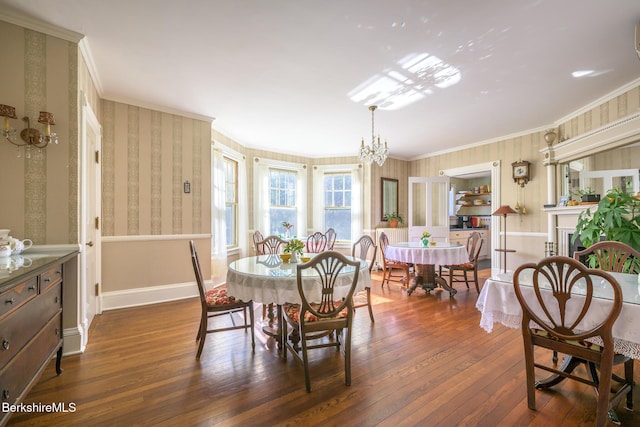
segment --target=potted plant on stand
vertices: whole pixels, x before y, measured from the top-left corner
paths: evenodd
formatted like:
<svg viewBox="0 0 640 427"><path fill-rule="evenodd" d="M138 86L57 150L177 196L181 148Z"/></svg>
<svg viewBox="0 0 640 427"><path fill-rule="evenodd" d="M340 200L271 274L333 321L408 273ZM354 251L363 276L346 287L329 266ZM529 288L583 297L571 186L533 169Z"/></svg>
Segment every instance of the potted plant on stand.
<svg viewBox="0 0 640 427"><path fill-rule="evenodd" d="M580 213L575 233L572 238L572 244L579 238L582 244L586 247L600 241L602 236L607 240L617 241L627 244L635 249L640 251L640 199L633 196L619 189L615 189L608 191L605 197L601 199L594 211L590 208Z"/></svg>
<svg viewBox="0 0 640 427"><path fill-rule="evenodd" d="M390 228L397 228L399 224L403 224L404 222L403 217L399 214L398 214L394 212L392 213L385 213L383 220L390 222L389 223Z"/></svg>

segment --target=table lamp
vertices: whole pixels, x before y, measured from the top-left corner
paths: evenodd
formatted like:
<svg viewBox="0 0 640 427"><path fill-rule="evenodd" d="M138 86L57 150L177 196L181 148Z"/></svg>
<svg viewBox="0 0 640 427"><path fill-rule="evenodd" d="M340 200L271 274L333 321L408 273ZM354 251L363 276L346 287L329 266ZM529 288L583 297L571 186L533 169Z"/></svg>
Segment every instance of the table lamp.
<svg viewBox="0 0 640 427"><path fill-rule="evenodd" d="M503 247L499 249L494 250L498 252L503 252L503 273L506 273L506 252L515 252L515 250L506 249L506 218L508 214L514 214L518 213L508 205L501 205L496 211L491 214L494 216L504 216Z"/></svg>

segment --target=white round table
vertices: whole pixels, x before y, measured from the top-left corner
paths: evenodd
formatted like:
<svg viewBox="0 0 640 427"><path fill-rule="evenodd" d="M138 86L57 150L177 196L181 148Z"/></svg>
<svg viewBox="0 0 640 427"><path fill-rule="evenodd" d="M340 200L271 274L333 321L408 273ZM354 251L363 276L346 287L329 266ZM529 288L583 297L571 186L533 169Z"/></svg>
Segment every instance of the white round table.
<svg viewBox="0 0 640 427"><path fill-rule="evenodd" d="M469 261L469 256L465 246L457 243L441 243L439 242L434 245L422 246L422 242L399 242L401 243L390 244L385 251L385 256L389 259L402 262L416 264L416 276L411 286L408 291L409 296L419 286L423 288L427 293L439 286L449 292L450 296L456 295L457 290L453 288L442 278L435 273L435 265L448 265L465 263Z"/></svg>

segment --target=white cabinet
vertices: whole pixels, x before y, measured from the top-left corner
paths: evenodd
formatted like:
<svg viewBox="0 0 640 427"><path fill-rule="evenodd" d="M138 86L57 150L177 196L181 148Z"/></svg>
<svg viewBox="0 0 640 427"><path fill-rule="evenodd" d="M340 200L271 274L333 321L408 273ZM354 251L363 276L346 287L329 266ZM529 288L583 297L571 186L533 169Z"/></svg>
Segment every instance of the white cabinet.
<svg viewBox="0 0 640 427"><path fill-rule="evenodd" d="M470 229L454 230L450 231L449 238L450 243L459 243L465 246L470 235L475 231L479 232L483 239L483 243L479 257L482 260L491 258L491 244L490 229L486 228L481 229Z"/></svg>

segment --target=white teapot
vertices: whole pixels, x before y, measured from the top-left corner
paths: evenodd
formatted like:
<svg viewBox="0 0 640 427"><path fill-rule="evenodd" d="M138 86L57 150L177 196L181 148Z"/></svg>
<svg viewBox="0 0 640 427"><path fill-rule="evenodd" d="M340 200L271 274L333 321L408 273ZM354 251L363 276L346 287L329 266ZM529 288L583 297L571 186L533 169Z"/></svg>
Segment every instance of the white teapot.
<svg viewBox="0 0 640 427"><path fill-rule="evenodd" d="M30 248L33 244L32 240L28 239L20 240L16 238L9 237L9 244L11 248L11 252L13 255L17 255Z"/></svg>
<svg viewBox="0 0 640 427"><path fill-rule="evenodd" d="M10 256L12 252L12 249L10 245L8 244L3 244L1 245L0 246L0 258L6 258Z"/></svg>

